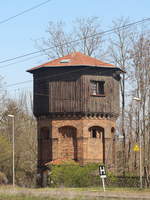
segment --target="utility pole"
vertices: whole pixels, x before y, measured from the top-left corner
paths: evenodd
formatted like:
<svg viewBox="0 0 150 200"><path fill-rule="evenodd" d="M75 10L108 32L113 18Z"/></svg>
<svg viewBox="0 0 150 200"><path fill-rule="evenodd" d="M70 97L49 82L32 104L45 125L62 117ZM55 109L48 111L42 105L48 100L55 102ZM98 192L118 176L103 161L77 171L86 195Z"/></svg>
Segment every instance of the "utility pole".
<svg viewBox="0 0 150 200"><path fill-rule="evenodd" d="M140 128L139 129L139 146L140 160L140 164L139 162L140 167L139 165L140 171L140 188L142 189L143 186L142 181L142 140ZM140 104L139 104L141 101L142 100L138 97L134 97L133 100L136 100L134 101L138 102L138 108L140 111ZM138 125L139 127L139 124Z"/></svg>
<svg viewBox="0 0 150 200"><path fill-rule="evenodd" d="M12 118L12 136L13 150L13 168L12 166L13 170L13 188L15 185L15 146L14 133L15 129L14 131L15 125L15 119L14 121L15 116L13 115L8 115L8 117Z"/></svg>

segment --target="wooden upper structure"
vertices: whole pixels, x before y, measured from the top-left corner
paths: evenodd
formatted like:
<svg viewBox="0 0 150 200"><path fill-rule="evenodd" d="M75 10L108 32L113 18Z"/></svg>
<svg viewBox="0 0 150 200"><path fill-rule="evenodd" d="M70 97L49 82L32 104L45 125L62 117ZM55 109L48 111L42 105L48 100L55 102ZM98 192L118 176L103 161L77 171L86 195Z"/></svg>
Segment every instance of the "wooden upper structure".
<svg viewBox="0 0 150 200"><path fill-rule="evenodd" d="M94 114L111 116L117 117L119 114L119 84L121 69L114 66L114 65L106 63L101 61L78 52L77 52L54 60L44 64L28 70L28 72L33 73L34 79L34 113L36 117L44 115L54 116L64 114L73 114L90 115Z"/></svg>

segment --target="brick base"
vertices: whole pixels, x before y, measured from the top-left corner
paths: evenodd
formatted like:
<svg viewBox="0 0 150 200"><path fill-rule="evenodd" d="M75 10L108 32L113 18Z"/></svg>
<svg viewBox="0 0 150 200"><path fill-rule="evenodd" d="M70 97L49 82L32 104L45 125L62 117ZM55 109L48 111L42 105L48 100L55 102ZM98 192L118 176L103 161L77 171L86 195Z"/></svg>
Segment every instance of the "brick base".
<svg viewBox="0 0 150 200"><path fill-rule="evenodd" d="M105 163L111 166L114 162L115 153L114 152L115 148L113 139L114 137L114 132L115 124L115 120L107 119L95 119L97 118L89 119L85 118L79 119L58 119L54 120L46 118L42 120L38 120L38 137L40 138L42 134L40 129L44 127L49 127L49 137L39 140L38 151L38 155L39 165L43 164L50 161L63 158L68 159L73 159L77 161L82 165L89 162L96 162ZM91 127L101 128L100 129L95 138L94 135L91 135Z"/></svg>

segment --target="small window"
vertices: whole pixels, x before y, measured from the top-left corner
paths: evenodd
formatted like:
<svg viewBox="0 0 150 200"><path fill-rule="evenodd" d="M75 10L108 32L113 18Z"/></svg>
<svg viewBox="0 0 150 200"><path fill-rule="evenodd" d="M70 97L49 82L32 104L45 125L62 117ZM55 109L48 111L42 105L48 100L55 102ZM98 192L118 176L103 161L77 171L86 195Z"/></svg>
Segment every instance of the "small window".
<svg viewBox="0 0 150 200"><path fill-rule="evenodd" d="M102 127L96 126L92 126L94 127L91 127L88 129L90 133L90 137L92 138L96 138L103 139L104 129Z"/></svg>
<svg viewBox="0 0 150 200"><path fill-rule="evenodd" d="M93 129L92 132L92 138L97 138L97 133L96 129Z"/></svg>
<svg viewBox="0 0 150 200"><path fill-rule="evenodd" d="M91 81L91 95L94 95L99 96L104 95L104 83L106 82L102 81Z"/></svg>
<svg viewBox="0 0 150 200"><path fill-rule="evenodd" d="M68 63L72 60L68 59L64 59L59 62L61 63Z"/></svg>

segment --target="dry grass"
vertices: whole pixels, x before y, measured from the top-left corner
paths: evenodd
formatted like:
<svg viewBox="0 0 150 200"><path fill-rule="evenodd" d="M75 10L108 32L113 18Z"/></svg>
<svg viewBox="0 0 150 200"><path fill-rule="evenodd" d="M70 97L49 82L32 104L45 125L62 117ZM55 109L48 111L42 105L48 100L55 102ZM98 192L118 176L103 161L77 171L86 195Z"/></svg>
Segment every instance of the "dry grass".
<svg viewBox="0 0 150 200"><path fill-rule="evenodd" d="M111 200L116 199L122 199L120 200L126 199L130 200L131 199L150 199L150 189L144 190L135 189L123 188L106 188L106 193L105 191L104 193L102 188L47 188L33 189L16 187L14 188L11 186L1 186L0 189L0 200L59 200L57 199L64 200L70 199L75 200L85 200L103 199L107 199Z"/></svg>

